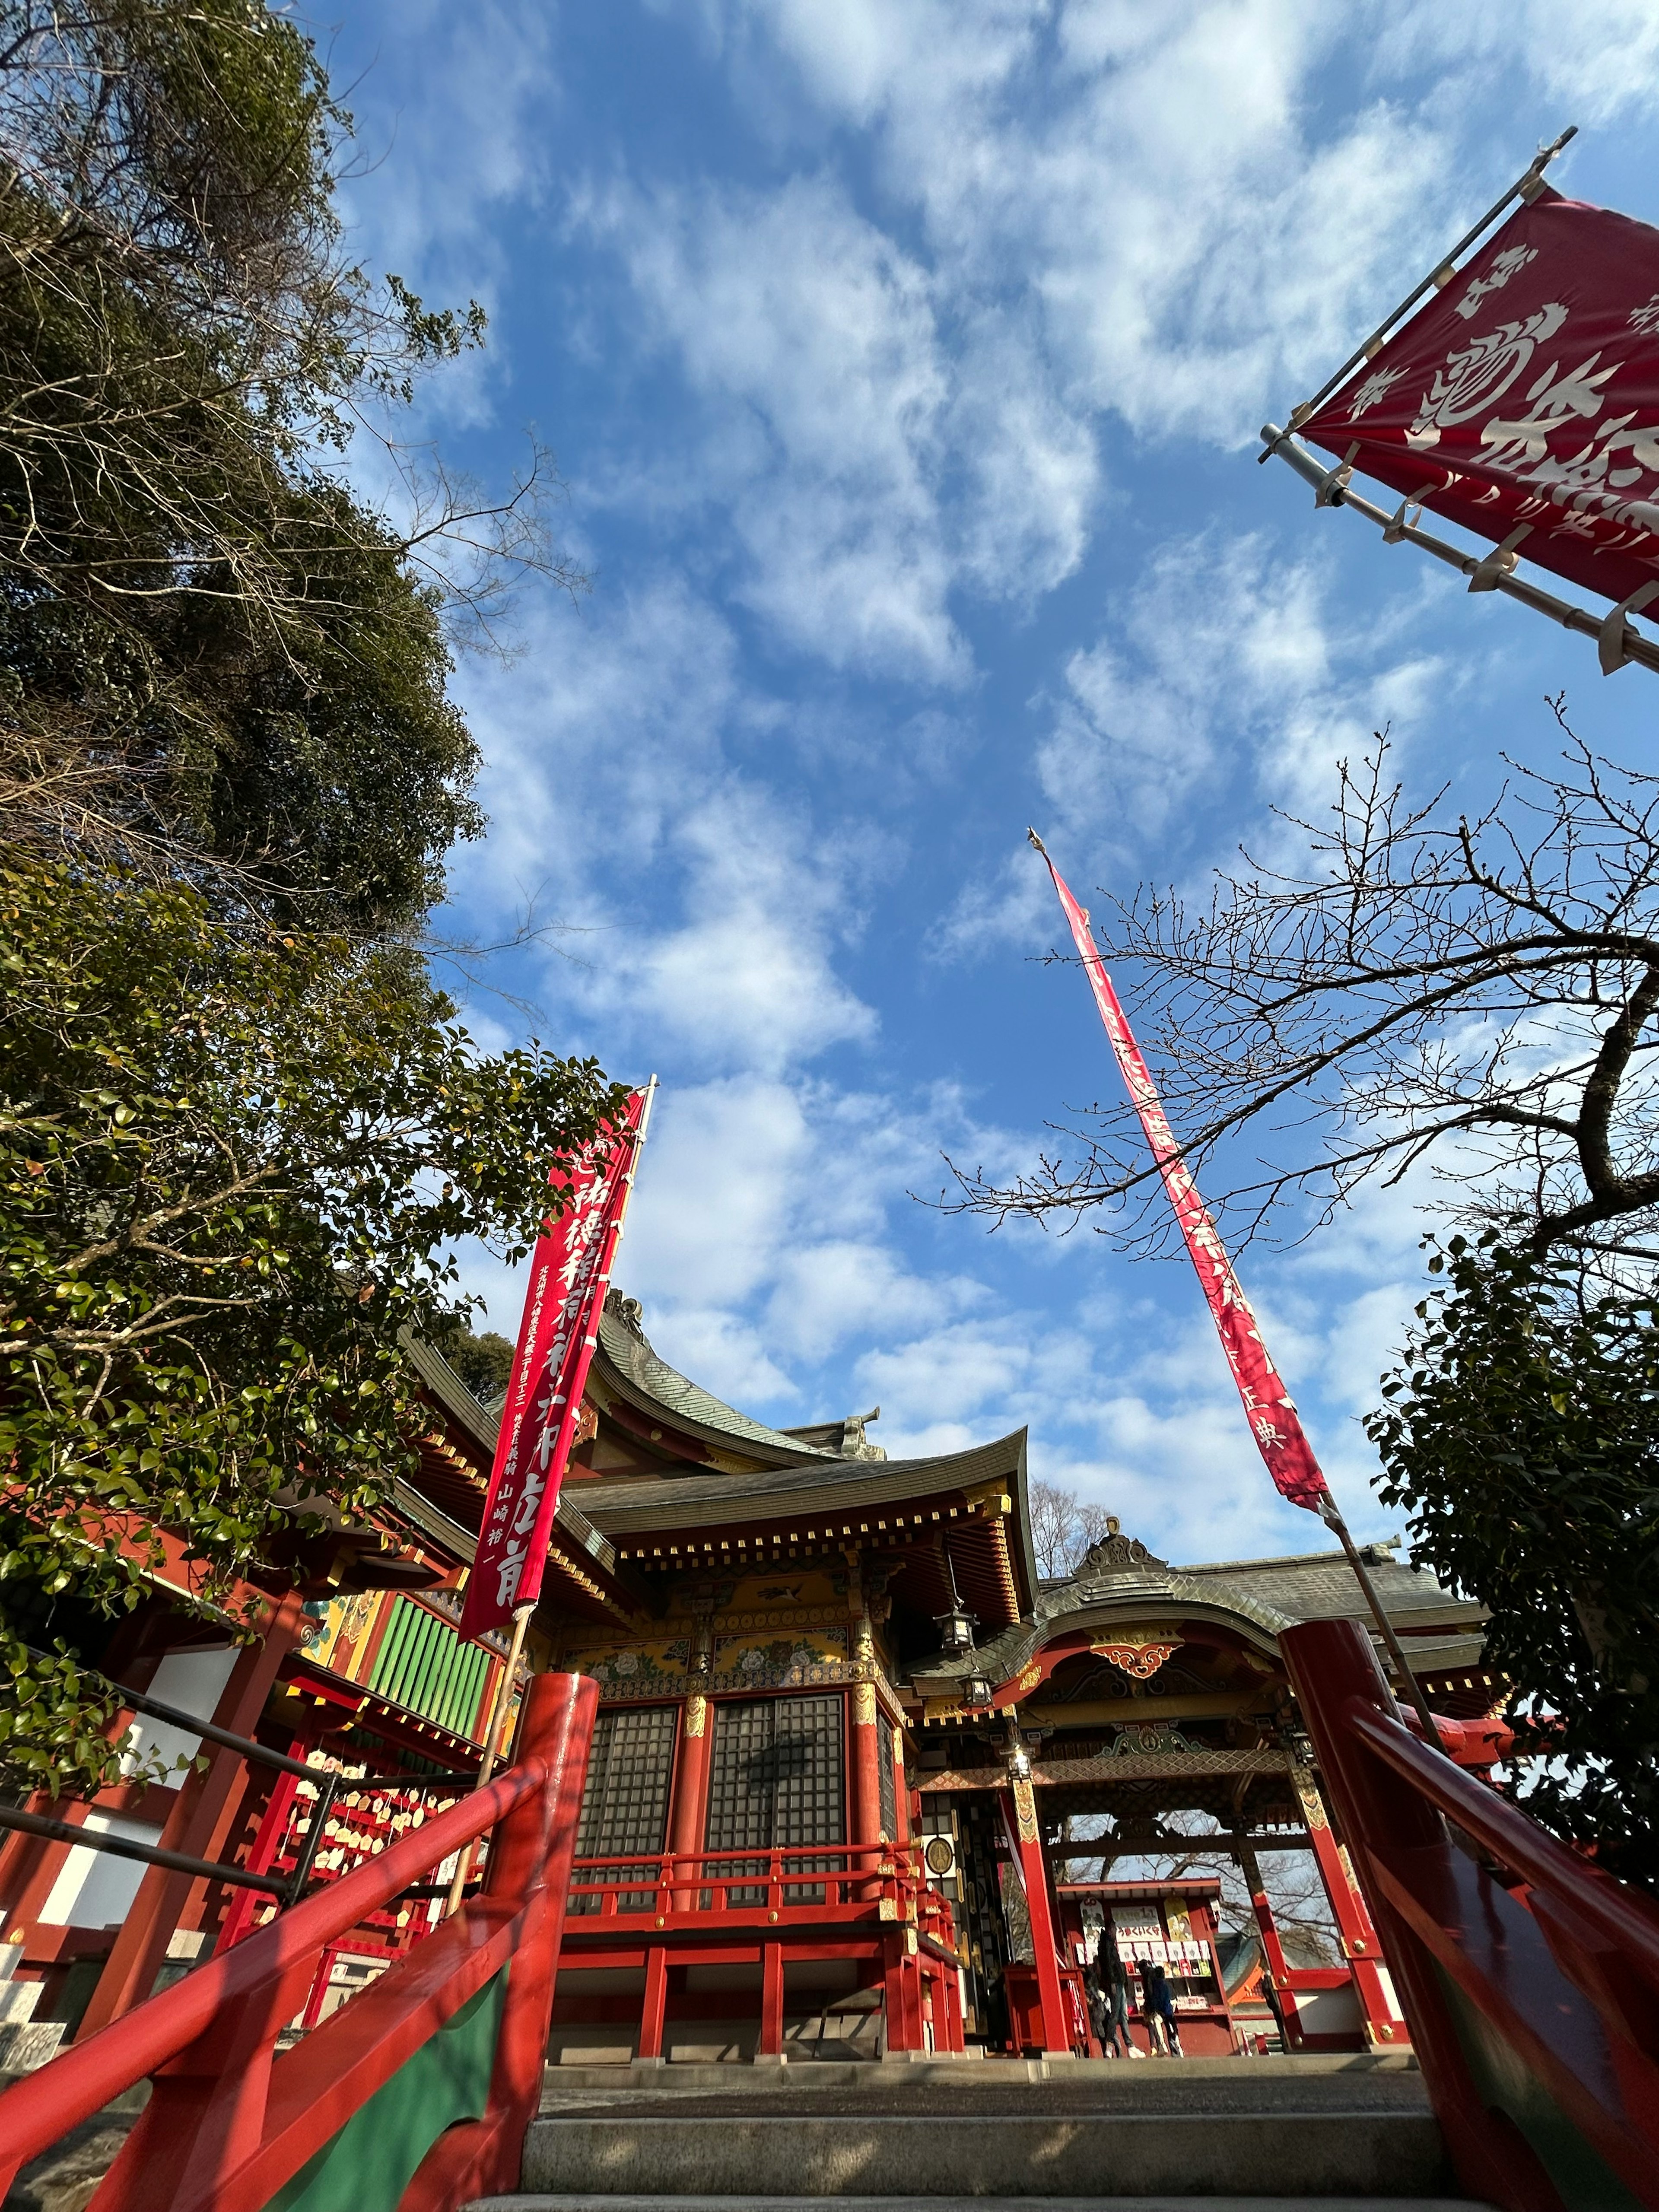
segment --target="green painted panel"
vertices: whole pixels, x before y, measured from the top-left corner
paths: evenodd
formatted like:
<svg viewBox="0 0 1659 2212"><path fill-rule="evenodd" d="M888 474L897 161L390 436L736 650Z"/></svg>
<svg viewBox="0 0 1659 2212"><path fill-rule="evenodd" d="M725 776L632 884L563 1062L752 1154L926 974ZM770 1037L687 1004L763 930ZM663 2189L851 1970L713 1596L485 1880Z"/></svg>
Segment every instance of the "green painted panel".
<svg viewBox="0 0 1659 2212"><path fill-rule="evenodd" d="M1569 2212L1643 2212L1642 2205L1623 2185L1512 2047L1437 1964L1435 1968L1478 2094L1489 2109L1506 2114L1519 2130L1553 2183Z"/></svg>
<svg viewBox="0 0 1659 2212"><path fill-rule="evenodd" d="M484 2116L510 1967L503 1968L409 2059L270 2202L264 2212L396 2212L397 2205L426 2154L448 2126Z"/></svg>
<svg viewBox="0 0 1659 2212"><path fill-rule="evenodd" d="M485 1652L460 1642L452 1627L426 1609L401 1596L394 1601L393 1614L371 1674L370 1687L392 1701L462 1735L473 1735L483 1688L489 1662Z"/></svg>
<svg viewBox="0 0 1659 2212"><path fill-rule="evenodd" d="M388 1697L392 1695L390 1686L398 1672L402 1651L408 1638L410 1608L403 1598L393 1599L392 1618L376 1655L370 1681L371 1688Z"/></svg>

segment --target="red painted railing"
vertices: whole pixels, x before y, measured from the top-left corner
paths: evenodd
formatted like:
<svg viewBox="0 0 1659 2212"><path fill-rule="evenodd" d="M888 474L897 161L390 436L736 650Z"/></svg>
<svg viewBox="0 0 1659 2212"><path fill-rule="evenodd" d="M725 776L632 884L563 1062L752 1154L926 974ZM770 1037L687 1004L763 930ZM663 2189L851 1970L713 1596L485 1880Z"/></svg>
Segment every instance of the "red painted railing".
<svg viewBox="0 0 1659 2212"><path fill-rule="evenodd" d="M955 1949L950 1902L926 1882L918 1846L884 1844L823 1845L584 1859L575 1863L569 1893L570 1935L591 1926L592 1919L651 1914L658 1926L695 1925L698 1929L847 1919L894 1920L908 1923Z"/></svg>
<svg viewBox="0 0 1659 2212"><path fill-rule="evenodd" d="M21 2167L126 2088L150 2077L154 2093L88 2212L258 2212L437 2032L512 1960L484 2113L440 2136L400 2198L403 2212L442 2212L469 2197L516 2187L524 2131L538 2105L562 1923L597 1696L594 1684L570 1675L542 1675L531 1685L515 1766L366 1863L0 2095L0 2195ZM308 2037L279 2057L276 2039L303 2004L324 1951L439 1863L493 1830L489 1866L481 1893Z"/></svg>
<svg viewBox="0 0 1659 2212"><path fill-rule="evenodd" d="M1659 1911L1652 1901L1603 1875L1496 1793L1425 1744L1401 1720L1363 1630L1351 1621L1304 1623L1279 1638L1337 1820L1376 1923L1453 2160L1468 2191L1512 2212L1599 2212L1629 2203L1659 2209Z"/></svg>

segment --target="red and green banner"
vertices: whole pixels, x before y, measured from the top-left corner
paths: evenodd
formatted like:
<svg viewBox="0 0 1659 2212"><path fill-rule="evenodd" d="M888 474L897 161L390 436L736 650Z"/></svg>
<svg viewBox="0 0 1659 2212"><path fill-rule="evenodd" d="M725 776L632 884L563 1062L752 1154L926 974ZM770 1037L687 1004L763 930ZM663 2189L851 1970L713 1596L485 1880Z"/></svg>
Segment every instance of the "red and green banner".
<svg viewBox="0 0 1659 2212"><path fill-rule="evenodd" d="M1133 1104L1139 1116L1206 1297L1259 1449L1277 1488L1290 1502L1320 1513L1330 1494L1291 1397L1269 1354L1224 1246L1170 1127L1158 1095L1091 935L1088 919L1033 831L1032 841L1047 862Z"/></svg>
<svg viewBox="0 0 1659 2212"><path fill-rule="evenodd" d="M648 1108L649 1091L631 1093L619 1124L607 1127L573 1169L555 1168L548 1180L566 1202L545 1226L534 1250L518 1343L501 1418L477 1556L470 1577L459 1633L469 1640L501 1626L539 1596L554 1513L568 1458Z"/></svg>

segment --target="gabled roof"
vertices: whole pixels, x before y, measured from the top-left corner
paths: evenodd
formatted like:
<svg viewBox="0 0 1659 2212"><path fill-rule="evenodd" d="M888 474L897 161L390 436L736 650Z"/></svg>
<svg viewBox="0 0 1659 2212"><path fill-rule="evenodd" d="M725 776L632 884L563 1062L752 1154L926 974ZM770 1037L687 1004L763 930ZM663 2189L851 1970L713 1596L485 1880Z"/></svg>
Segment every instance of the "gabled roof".
<svg viewBox="0 0 1659 2212"><path fill-rule="evenodd" d="M1026 1432L1024 1428L1000 1439L957 1453L908 1460L866 1461L823 1456L798 1468L733 1474L720 1472L666 1479L588 1480L580 1488L584 1508L598 1524L614 1534L649 1532L661 1528L717 1524L763 1512L774 1504L781 1514L861 1509L1017 1477L1023 1464Z"/></svg>
<svg viewBox="0 0 1659 2212"><path fill-rule="evenodd" d="M1260 1648L1271 1652L1281 1631L1311 1619L1369 1618L1369 1609L1344 1553L1330 1553L1176 1568L1151 1555L1139 1542L1116 1535L1071 1577L1042 1583L1033 1613L981 1645L972 1656L932 1658L913 1670L915 1686L927 1697L947 1697L970 1671L981 1669L994 1685L1010 1683L1046 1645L1073 1629L1125 1617L1175 1621L1182 1616L1229 1620ZM1367 1565L1389 1619L1407 1634L1419 1629L1460 1628L1477 1635L1485 1610L1448 1592L1427 1571L1397 1564L1380 1547L1368 1547Z"/></svg>
<svg viewBox="0 0 1659 2212"><path fill-rule="evenodd" d="M606 1297L593 1365L593 1376L641 1413L660 1416L700 1441L732 1448L769 1467L815 1462L843 1463L840 1453L768 1425L735 1409L674 1369L656 1352L641 1327L638 1302L621 1297L614 1290Z"/></svg>

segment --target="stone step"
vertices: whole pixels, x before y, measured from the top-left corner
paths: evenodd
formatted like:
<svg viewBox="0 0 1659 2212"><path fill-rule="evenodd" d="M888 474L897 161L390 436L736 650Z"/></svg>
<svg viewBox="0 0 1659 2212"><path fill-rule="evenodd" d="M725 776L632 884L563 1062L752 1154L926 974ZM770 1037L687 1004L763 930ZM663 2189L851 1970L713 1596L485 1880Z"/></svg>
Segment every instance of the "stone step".
<svg viewBox="0 0 1659 2212"><path fill-rule="evenodd" d="M1376 2099L1375 2081L1365 2095L1241 2099L1212 2082L1209 2110L1181 2100L1153 2110L1062 2092L1057 2083L996 2095L993 2110L981 2099L935 2098L936 2108L924 2112L847 2093L832 2099L728 2100L693 2097L605 2100L596 2108L547 2110L529 2129L520 2185L531 2197L550 2193L574 2210L575 2201L679 2198L847 2199L866 2197L944 2200L1267 2197L1279 2204L1367 2197L1420 2202L1455 2195L1437 2125L1427 2110L1391 2109Z"/></svg>
<svg viewBox="0 0 1659 2212"><path fill-rule="evenodd" d="M1271 2097L1268 2084L1316 2084L1340 2076L1346 2094L1374 2080L1399 2078L1416 2085L1400 2093L1418 2109L1429 2109L1417 2062L1409 2052L1278 2055L1247 2061L1231 2057L1132 2062L1067 2058L896 2058L883 2062L809 2061L784 2063L633 2062L596 2065L550 2064L544 2075L544 2111L609 2099L710 2094L769 2109L778 2096L814 2100L849 2089L863 2098L928 2102L933 2092L963 2092L979 2100L989 2089L1047 2084L1081 2094L1180 2100L1209 2081L1243 2084L1245 2095ZM1315 2087L1309 2094L1334 2094Z"/></svg>
<svg viewBox="0 0 1659 2212"><path fill-rule="evenodd" d="M1030 2212L1031 2197L699 2197L690 2206L684 2198L662 2196L517 2194L478 2201L468 2212ZM1464 2199L1443 2197L1352 2196L1288 2198L1278 2191L1270 2197L1115 2196L1041 2198L1044 2212L1100 2212L1103 2203L1113 2212L1282 2212L1289 2202L1298 2212L1494 2212L1494 2208Z"/></svg>

